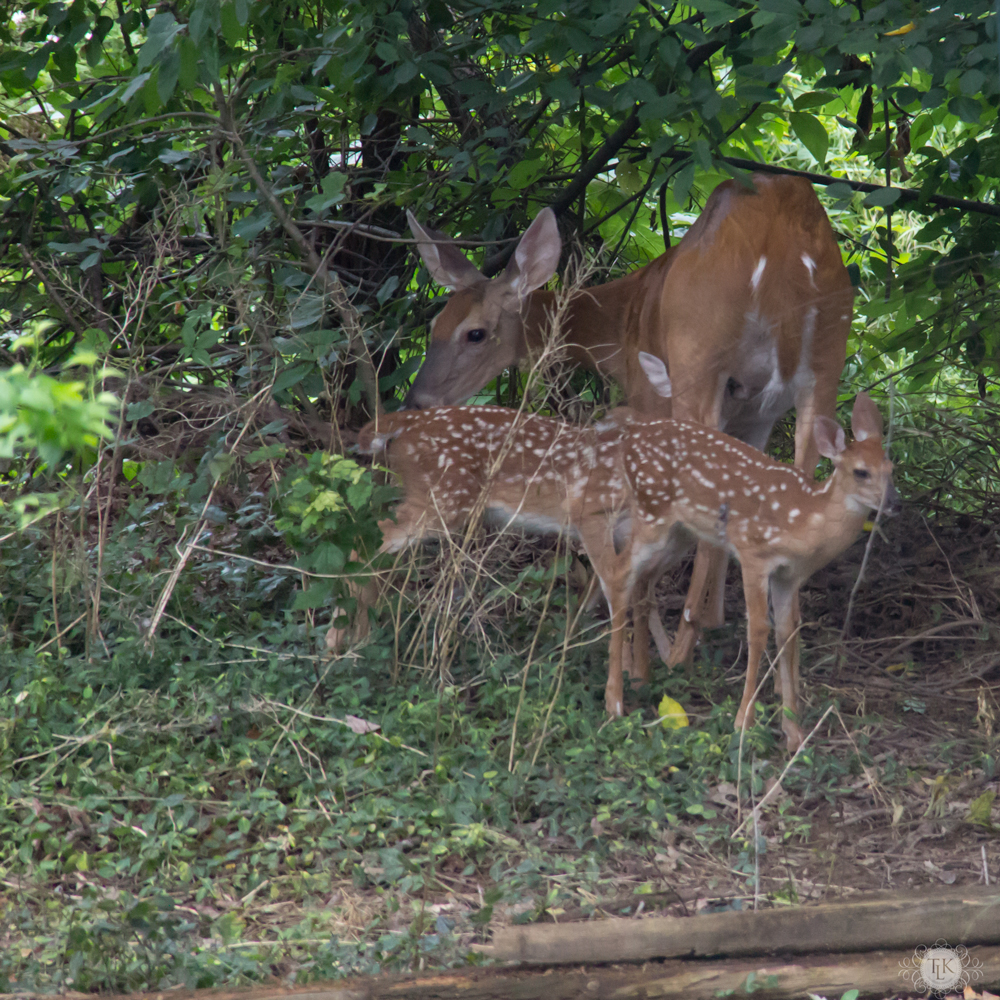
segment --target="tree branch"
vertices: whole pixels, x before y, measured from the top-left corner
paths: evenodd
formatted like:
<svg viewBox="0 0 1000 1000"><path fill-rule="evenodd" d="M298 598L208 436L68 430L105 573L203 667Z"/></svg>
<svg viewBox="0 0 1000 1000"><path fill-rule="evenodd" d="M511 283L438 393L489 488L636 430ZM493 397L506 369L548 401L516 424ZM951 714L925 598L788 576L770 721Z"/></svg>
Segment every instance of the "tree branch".
<svg viewBox="0 0 1000 1000"><path fill-rule="evenodd" d="M636 109L628 117L602 145L580 170L574 179L550 207L558 216L573 204L585 189L588 183L602 171L608 162L639 128L640 122ZM482 270L485 277L492 277L504 267L516 248L516 243L487 258Z"/></svg>
<svg viewBox="0 0 1000 1000"><path fill-rule="evenodd" d="M215 83L215 96L222 126L259 192L322 286L324 293L329 295L341 316L341 320L348 335L351 352L357 363L359 377L373 416L382 413L376 370L365 346L358 315L350 301L339 278L331 272L306 239L264 179L246 148L220 86Z"/></svg>
<svg viewBox="0 0 1000 1000"><path fill-rule="evenodd" d="M640 103L581 168L573 180L556 200L550 206L558 217L575 202L585 190L587 186L606 166L610 160L640 128L639 112ZM693 73L722 48L733 34L748 30L752 25L752 14L742 16L719 30L715 37L695 47L686 57L686 65ZM513 245L486 259L482 272L488 277L492 277L504 267L515 249Z"/></svg>
<svg viewBox="0 0 1000 1000"><path fill-rule="evenodd" d="M886 186L783 167L736 157L723 156L722 161L738 168L768 173L800 176L815 184L825 185L846 184L856 191L867 192L886 190ZM900 192L900 198L896 204L922 202L911 207L922 211L927 203L942 208L957 208L967 211L996 217L1000 217L1000 206L977 201L972 201L939 194L925 195L918 189L895 187L891 188Z"/></svg>

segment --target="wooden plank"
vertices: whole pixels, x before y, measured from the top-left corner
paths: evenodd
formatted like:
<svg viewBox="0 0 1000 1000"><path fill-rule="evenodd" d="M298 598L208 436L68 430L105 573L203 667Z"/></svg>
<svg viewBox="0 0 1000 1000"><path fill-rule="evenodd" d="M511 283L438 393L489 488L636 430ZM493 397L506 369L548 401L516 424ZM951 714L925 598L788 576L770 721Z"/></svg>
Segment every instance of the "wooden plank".
<svg viewBox="0 0 1000 1000"><path fill-rule="evenodd" d="M680 997L690 1000L717 1000L721 990L744 995L749 985L756 1000L789 1000L812 993L836 998L849 989L858 989L863 997L907 994L909 984L901 975L901 961L913 955L912 951L803 957L798 961L746 959L711 962L700 960L656 962L636 966L538 970L466 969L416 977L382 976L295 988L266 985L242 991L169 991L145 995L145 1000L582 1000L621 1000ZM982 964L985 975L973 984L978 994L984 989L1000 989L1000 948L972 948L969 955ZM18 994L16 998L0 995L0 1000L31 1000L33 994ZM85 1000L85 994L74 994L74 1000Z"/></svg>
<svg viewBox="0 0 1000 1000"><path fill-rule="evenodd" d="M1000 944L1000 892L981 887L931 894L884 894L855 901L742 913L729 912L688 918L664 917L639 920L614 918L585 923L524 925L498 929L486 954L500 961L534 964L592 964L665 958L791 954L909 949L943 939L954 945Z"/></svg>

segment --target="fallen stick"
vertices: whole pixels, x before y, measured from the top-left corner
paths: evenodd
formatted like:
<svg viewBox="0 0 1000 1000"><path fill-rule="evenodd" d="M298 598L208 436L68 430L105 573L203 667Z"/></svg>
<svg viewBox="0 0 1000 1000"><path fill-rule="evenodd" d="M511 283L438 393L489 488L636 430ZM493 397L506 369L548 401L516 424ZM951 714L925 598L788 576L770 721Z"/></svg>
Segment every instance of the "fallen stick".
<svg viewBox="0 0 1000 1000"><path fill-rule="evenodd" d="M963 890L931 894L882 894L851 902L740 913L727 912L690 918L664 917L639 920L614 918L583 923L510 926L495 931L492 945L481 950L498 961L552 965L636 961L667 958L870 951L878 949L911 949L943 939L952 945L1000 944L1000 891L971 886Z"/></svg>

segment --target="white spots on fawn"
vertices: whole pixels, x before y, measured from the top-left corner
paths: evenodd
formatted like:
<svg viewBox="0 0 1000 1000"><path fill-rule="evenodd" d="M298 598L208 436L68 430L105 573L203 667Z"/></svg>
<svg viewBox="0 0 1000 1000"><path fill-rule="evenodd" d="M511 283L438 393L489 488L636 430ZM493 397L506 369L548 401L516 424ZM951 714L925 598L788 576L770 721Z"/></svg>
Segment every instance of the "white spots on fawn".
<svg viewBox="0 0 1000 1000"><path fill-rule="evenodd" d="M789 511L788 518L790 524L794 523L794 520L802 513L798 508L794 508Z"/></svg>

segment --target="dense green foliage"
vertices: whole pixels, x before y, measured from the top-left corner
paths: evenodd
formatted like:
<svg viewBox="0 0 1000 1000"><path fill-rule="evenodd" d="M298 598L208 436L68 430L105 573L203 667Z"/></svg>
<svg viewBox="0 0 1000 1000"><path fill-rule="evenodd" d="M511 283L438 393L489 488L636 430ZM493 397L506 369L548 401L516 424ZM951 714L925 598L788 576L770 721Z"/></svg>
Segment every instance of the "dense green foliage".
<svg viewBox="0 0 1000 1000"><path fill-rule="evenodd" d="M919 191L918 200L901 202L899 189L854 196L843 182L828 191L872 295L861 316L876 331L864 360L889 351L918 385L936 379L943 361L960 361L971 375L996 376L997 352L992 256L1000 230L991 195L1000 167L995 129L998 87L996 23L988 3L945 3L924 11L907 4L780 0L745 6L717 2L675 7L583 0L558 6L387 2L292 4L194 0L163 9L80 1L29 5L4 25L3 93L8 167L1 180L5 327L37 339L41 364L64 365L81 343L109 353L118 361L187 385L224 383L243 394L266 379L276 400L302 405L340 387L364 341L379 360L385 393L412 371L410 341L427 316L425 288L413 282L413 257L392 239L405 231L405 206L457 236L499 241L516 235L542 204L552 204L579 239L599 231L623 262L637 263L660 251L662 224L732 171L732 157L821 170ZM886 235L884 208L919 210L927 224ZM989 202L986 215L937 206L935 194ZM342 281L351 305L312 273L321 256ZM898 275L887 303L880 291L890 249Z"/></svg>

